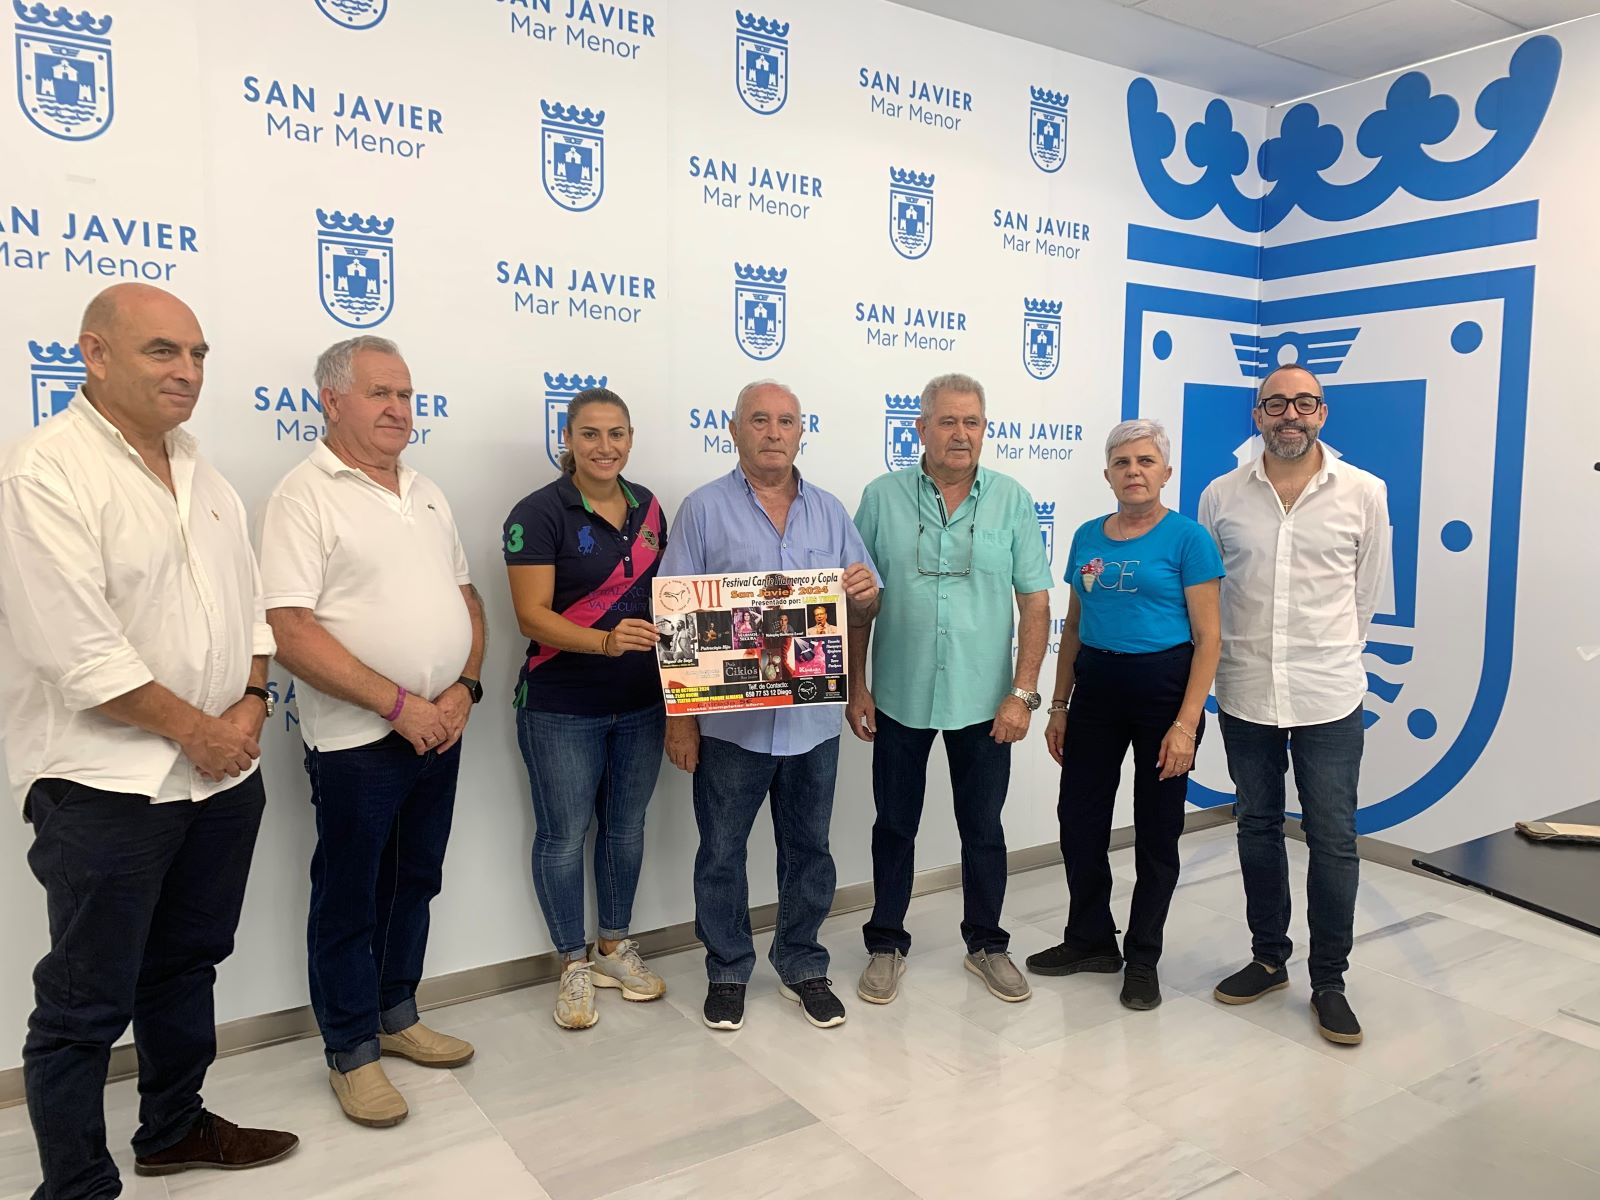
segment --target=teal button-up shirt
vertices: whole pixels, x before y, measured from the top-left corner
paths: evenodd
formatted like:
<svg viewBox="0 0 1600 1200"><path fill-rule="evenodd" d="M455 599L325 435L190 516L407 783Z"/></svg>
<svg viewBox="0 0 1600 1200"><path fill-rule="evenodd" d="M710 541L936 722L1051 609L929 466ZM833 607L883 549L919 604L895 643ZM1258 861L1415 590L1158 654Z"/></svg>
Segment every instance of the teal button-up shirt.
<svg viewBox="0 0 1600 1200"><path fill-rule="evenodd" d="M1019 481L980 467L971 492L954 513L947 514L936 483L919 468L881 475L866 487L855 521L883 581L880 608L873 631L871 686L877 707L901 724L914 728L957 729L992 720L1013 679L1014 594L1047 591L1053 582L1031 496Z"/></svg>

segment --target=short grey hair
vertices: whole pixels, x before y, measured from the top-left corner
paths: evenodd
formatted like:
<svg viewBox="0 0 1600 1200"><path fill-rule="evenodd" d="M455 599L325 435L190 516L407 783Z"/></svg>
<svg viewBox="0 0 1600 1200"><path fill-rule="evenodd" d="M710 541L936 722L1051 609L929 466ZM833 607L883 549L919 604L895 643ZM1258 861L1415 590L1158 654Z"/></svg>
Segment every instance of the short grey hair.
<svg viewBox="0 0 1600 1200"><path fill-rule="evenodd" d="M986 414L986 397L982 384L971 376L960 373L949 373L934 377L922 389L919 416L926 418L940 394L945 392L976 395L980 402L980 410Z"/></svg>
<svg viewBox="0 0 1600 1200"><path fill-rule="evenodd" d="M397 344L389 339L371 335L362 335L332 344L318 356L314 370L314 380L318 390L329 389L337 393L350 391L354 384L353 359L360 352L369 351L401 357Z"/></svg>
<svg viewBox="0 0 1600 1200"><path fill-rule="evenodd" d="M1310 368L1299 362L1281 363L1271 368L1263 378L1258 386L1255 403L1259 404L1266 392L1267 385L1277 375L1286 371L1293 370L1301 372L1311 378L1316 385L1319 398L1321 397L1324 389L1320 378Z"/></svg>
<svg viewBox="0 0 1600 1200"><path fill-rule="evenodd" d="M1105 448L1106 460L1109 465L1113 452L1119 447L1140 440L1148 439L1154 442L1164 463L1170 465L1171 460L1169 436L1161 422L1152 420L1129 420L1120 423L1113 427L1108 435Z"/></svg>
<svg viewBox="0 0 1600 1200"><path fill-rule="evenodd" d="M746 384L738 393L733 414L733 421L741 421L750 397L758 391L767 388L774 388L782 392L795 401L797 408L801 406L801 402L791 387L775 379L763 378Z"/></svg>

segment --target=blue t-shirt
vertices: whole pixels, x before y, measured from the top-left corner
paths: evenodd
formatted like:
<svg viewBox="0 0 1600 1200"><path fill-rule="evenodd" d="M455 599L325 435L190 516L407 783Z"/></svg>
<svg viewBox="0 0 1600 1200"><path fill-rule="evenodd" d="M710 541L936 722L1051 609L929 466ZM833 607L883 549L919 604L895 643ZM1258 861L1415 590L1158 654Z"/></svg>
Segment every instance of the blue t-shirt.
<svg viewBox="0 0 1600 1200"><path fill-rule="evenodd" d="M1170 510L1150 531L1127 541L1114 540L1105 534L1106 515L1084 523L1074 534L1064 581L1074 590L1080 605L1079 639L1085 646L1122 653L1150 653L1193 641L1184 592L1187 587L1224 576L1222 559L1210 532L1190 518Z"/></svg>
<svg viewBox="0 0 1600 1200"><path fill-rule="evenodd" d="M667 541L666 517L650 491L637 483L620 482L629 505L621 530L589 508L570 476L564 475L518 502L503 526L503 543L507 565L554 565L553 611L582 626L609 631L625 618L650 619L651 586ZM573 715L600 715L629 712L663 702L654 652L632 651L613 657L566 653L530 640L521 668L514 700L515 707Z"/></svg>

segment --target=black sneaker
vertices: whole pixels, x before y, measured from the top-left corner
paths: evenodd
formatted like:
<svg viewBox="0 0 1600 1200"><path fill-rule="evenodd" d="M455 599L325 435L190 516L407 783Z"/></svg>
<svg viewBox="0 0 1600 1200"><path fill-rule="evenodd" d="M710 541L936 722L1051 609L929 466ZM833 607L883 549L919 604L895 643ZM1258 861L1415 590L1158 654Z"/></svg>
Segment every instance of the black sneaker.
<svg viewBox="0 0 1600 1200"><path fill-rule="evenodd" d="M824 977L802 980L793 987L780 983L780 995L799 1004L807 1021L817 1028L830 1028L844 1023L846 1019L844 1006L831 989L831 980Z"/></svg>
<svg viewBox="0 0 1600 1200"><path fill-rule="evenodd" d="M1095 973L1115 973L1122 969L1123 961L1119 952L1091 952L1078 950L1064 943L1026 957L1026 965L1029 972L1044 976L1063 976L1082 972Z"/></svg>
<svg viewBox="0 0 1600 1200"><path fill-rule="evenodd" d="M738 983L724 982L709 983L706 999L703 1008L703 1021L707 1027L718 1030L736 1031L742 1028L744 1015L746 986Z"/></svg>
<svg viewBox="0 0 1600 1200"><path fill-rule="evenodd" d="M1286 988L1290 985L1285 968L1273 969L1254 961L1219 983L1213 993L1215 999L1226 1004L1238 1005L1252 1002L1271 992Z"/></svg>
<svg viewBox="0 0 1600 1200"><path fill-rule="evenodd" d="M1328 1041L1342 1045L1356 1045L1362 1043L1363 1035L1361 1027L1342 992L1326 990L1312 994L1311 1006L1316 1017L1318 1032Z"/></svg>
<svg viewBox="0 0 1600 1200"><path fill-rule="evenodd" d="M1142 1011L1153 1009L1162 1003L1157 971L1154 966L1140 963L1128 963L1124 971L1124 981L1120 996L1121 1005L1130 1009Z"/></svg>

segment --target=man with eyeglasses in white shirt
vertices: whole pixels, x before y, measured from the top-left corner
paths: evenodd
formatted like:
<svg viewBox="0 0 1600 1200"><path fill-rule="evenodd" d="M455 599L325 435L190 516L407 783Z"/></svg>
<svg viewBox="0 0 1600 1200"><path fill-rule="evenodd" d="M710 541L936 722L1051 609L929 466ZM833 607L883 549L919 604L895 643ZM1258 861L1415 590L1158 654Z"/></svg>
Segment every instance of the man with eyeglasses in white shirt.
<svg viewBox="0 0 1600 1200"><path fill-rule="evenodd" d="M1236 792L1237 836L1252 943L1252 962L1217 985L1213 995L1224 1004L1247 1004L1288 986L1290 892L1283 829L1286 772L1292 759L1310 860L1307 883L1311 1003L1318 1030L1330 1042L1351 1046L1362 1041L1362 1029L1343 993L1359 874L1355 817L1365 722L1366 676L1362 656L1368 629L1389 574L1391 534L1384 481L1346 462L1318 440L1329 413L1318 378L1301 366L1274 369L1259 387L1253 417L1265 443L1261 456L1212 482L1201 497L1198 518L1218 542L1227 572L1221 587L1222 656L1214 685L1228 764Z"/></svg>
<svg viewBox="0 0 1600 1200"><path fill-rule="evenodd" d="M51 947L33 971L35 1002L23 1051L23 1078L44 1178L35 1196L71 1200L116 1196L122 1187L107 1145L103 1097L112 1047L131 1021L139 1060L140 1126L133 1139L137 1174L163 1175L198 1167L236 1170L277 1161L298 1145L292 1133L241 1128L206 1111L199 1091L216 1051L213 987L217 967L231 952L265 799L259 767L261 730L273 703L264 685L273 643L241 501L182 427L196 410L209 348L194 313L176 296L143 284L120 284L101 292L86 309L78 342L87 378L66 409L0 454L0 712L11 788L34 832L27 861L46 892Z"/></svg>

